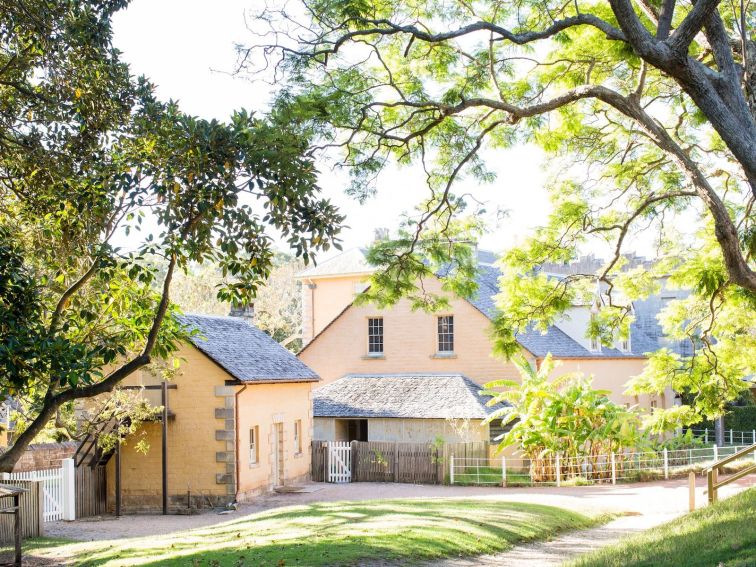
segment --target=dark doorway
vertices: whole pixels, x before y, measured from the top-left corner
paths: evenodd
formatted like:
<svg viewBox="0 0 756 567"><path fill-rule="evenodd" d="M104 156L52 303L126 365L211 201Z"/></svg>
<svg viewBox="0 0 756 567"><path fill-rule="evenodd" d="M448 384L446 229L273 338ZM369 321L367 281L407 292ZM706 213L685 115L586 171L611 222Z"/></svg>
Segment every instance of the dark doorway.
<svg viewBox="0 0 756 567"><path fill-rule="evenodd" d="M347 425L348 441L368 441L368 419L355 419L353 420L348 420Z"/></svg>

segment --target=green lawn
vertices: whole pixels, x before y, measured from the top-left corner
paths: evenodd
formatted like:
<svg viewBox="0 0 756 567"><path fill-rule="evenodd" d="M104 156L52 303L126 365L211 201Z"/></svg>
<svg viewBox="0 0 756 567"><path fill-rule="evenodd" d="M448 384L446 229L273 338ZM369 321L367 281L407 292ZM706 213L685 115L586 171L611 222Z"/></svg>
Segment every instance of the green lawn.
<svg viewBox="0 0 756 567"><path fill-rule="evenodd" d="M756 567L756 489L750 489L713 506L701 509L662 526L630 538L618 544L584 556L570 563L570 567L676 567L683 565L687 567Z"/></svg>
<svg viewBox="0 0 756 567"><path fill-rule="evenodd" d="M321 503L283 508L208 527L154 537L83 543L52 542L43 539L29 541L28 552L39 557L65 558L77 565L140 565L235 566L353 565L361 560L380 559L408 564L415 560L498 552L522 542L545 539L560 531L587 527L608 520L607 516L592 517L550 506L474 499L405 499L356 502Z"/></svg>

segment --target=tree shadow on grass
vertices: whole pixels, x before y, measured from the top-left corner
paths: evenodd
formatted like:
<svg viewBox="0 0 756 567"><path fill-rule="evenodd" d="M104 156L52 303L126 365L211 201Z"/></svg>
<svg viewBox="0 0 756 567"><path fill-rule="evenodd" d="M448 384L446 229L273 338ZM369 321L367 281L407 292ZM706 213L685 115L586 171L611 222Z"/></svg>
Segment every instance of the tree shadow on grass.
<svg viewBox="0 0 756 567"><path fill-rule="evenodd" d="M585 527L593 521L577 513L543 505L506 502L487 502L480 500L436 499L321 503L271 511L207 528L200 528L157 538L140 538L122 542L103 542L109 549L93 549L77 554L77 565L100 565L121 560L122 564L211 566L276 565L352 565L368 559L397 562L502 551L518 543L547 538L558 531Z"/></svg>

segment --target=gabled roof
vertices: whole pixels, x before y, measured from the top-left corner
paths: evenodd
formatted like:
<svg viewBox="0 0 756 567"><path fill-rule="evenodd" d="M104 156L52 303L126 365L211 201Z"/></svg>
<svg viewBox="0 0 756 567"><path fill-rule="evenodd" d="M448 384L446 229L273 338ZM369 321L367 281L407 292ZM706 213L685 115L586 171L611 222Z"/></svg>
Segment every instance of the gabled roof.
<svg viewBox="0 0 756 567"><path fill-rule="evenodd" d="M190 339L193 345L228 372L233 377L243 383L265 382L319 381L317 374L290 352L279 344L268 335L241 318L200 315L185 315L180 318L188 329L197 330L198 334L194 334Z"/></svg>
<svg viewBox="0 0 756 567"><path fill-rule="evenodd" d="M313 391L314 417L370 418L472 419L483 419L501 406L486 407L490 397L479 394L481 387L463 374L399 374L369 375L351 374Z"/></svg>
<svg viewBox="0 0 756 567"><path fill-rule="evenodd" d="M516 337L520 345L533 355L539 358L545 357L549 353L558 358L602 359L611 358L645 358L647 353L666 347L682 355L690 354L690 346L685 343L667 341L656 318L662 306L662 299L657 295L646 300L634 303L635 321L631 324L630 335L630 351L624 351L614 348L602 347L600 351L591 351L556 326L549 327L545 333L535 329L529 329ZM499 293L498 280L501 275L499 268L495 265L496 255L490 251L478 250L478 273L476 278L478 289L474 297L466 300L489 319L493 319L497 312L495 297ZM338 275L338 273L369 273L372 269L365 259L366 249L354 248L310 270L324 268L322 272L315 273L308 270L299 274L299 278L309 275ZM560 267L563 273L574 273L577 268L600 266L600 260L593 259L589 261L583 261L574 269L569 265ZM642 265L641 260L636 258L633 265ZM329 328L330 322L315 338ZM685 292L677 292L678 296L683 297ZM342 267L346 268L341 272L335 271ZM350 308L351 303L342 312Z"/></svg>
<svg viewBox="0 0 756 567"><path fill-rule="evenodd" d="M306 269L296 275L297 278L330 277L351 274L370 274L376 269L367 263L366 256L367 250L363 248L354 248L348 250L317 265Z"/></svg>

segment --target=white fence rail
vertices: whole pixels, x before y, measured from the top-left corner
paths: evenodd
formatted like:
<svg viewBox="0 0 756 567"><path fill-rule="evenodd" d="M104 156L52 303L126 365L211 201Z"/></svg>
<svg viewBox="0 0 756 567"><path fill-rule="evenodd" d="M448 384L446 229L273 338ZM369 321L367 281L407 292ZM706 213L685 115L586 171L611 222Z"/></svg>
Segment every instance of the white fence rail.
<svg viewBox="0 0 756 567"><path fill-rule="evenodd" d="M724 429L724 443L727 445L741 445L745 446L749 445L756 444L756 429L749 431L742 431L730 429ZM705 428L699 429L693 428L692 431L694 436L702 438L705 443L715 443L715 433L713 428Z"/></svg>
<svg viewBox="0 0 756 567"><path fill-rule="evenodd" d="M350 442L327 442L327 482L336 483L347 483L351 482L351 455L352 455Z"/></svg>
<svg viewBox="0 0 756 567"><path fill-rule="evenodd" d="M450 457L448 465L449 469L448 479L451 484L478 485L522 486L607 483L628 482L668 478L704 468L719 459L733 454L743 447L734 446L720 447L713 446L703 448L600 455L582 458L566 458L557 456L535 460L511 457L469 458Z"/></svg>
<svg viewBox="0 0 756 567"><path fill-rule="evenodd" d="M75 520L75 480L73 459L63 459L62 468L13 473L2 473L2 480L30 480L42 482L43 513L43 520L46 522L58 520Z"/></svg>

